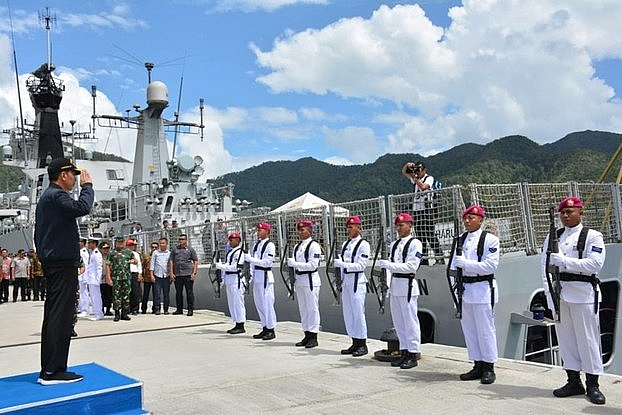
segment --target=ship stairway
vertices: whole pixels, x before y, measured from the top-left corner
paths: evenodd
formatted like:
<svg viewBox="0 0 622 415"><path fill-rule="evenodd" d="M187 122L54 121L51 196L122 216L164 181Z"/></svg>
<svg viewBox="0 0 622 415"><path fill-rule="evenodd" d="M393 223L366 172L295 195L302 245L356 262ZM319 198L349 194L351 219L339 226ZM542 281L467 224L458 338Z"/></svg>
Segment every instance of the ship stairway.
<svg viewBox="0 0 622 415"><path fill-rule="evenodd" d="M40 385L36 382L40 373L36 372L0 378L0 389L4 397L0 403L0 414L26 414L30 415L47 414L73 414L130 415L149 414L142 406L142 383L94 363L88 363L67 369L85 376L82 381L73 383L45 386Z"/></svg>

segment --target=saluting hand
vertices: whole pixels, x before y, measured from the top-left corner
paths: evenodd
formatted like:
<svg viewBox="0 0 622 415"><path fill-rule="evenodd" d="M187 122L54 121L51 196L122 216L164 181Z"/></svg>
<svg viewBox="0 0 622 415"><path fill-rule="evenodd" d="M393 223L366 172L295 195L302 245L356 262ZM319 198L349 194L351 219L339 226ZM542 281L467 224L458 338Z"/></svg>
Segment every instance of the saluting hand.
<svg viewBox="0 0 622 415"><path fill-rule="evenodd" d="M92 184L92 178L89 172L85 169L81 169L80 176L80 186L83 186L88 183L88 184Z"/></svg>

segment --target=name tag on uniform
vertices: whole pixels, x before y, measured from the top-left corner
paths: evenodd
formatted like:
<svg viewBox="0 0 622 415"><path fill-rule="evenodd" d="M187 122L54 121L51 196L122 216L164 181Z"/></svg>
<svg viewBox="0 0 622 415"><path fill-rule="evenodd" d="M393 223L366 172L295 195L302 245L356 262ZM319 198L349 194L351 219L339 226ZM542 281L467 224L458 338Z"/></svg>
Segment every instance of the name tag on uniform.
<svg viewBox="0 0 622 415"><path fill-rule="evenodd" d="M602 253L603 249L604 248L593 246L592 249L593 252Z"/></svg>

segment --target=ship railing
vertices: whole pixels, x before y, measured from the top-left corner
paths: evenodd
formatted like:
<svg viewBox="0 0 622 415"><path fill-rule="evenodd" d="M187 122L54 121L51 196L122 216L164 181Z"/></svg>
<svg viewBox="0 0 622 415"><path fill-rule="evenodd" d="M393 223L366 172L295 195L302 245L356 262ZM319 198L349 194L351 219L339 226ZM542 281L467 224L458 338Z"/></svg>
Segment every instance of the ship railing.
<svg viewBox="0 0 622 415"><path fill-rule="evenodd" d="M535 255L541 252L543 243L548 231L548 208L568 196L580 196L585 202L583 221L584 225L602 232L606 243L622 242L622 186L618 184L568 183L473 184L468 186L453 186L434 191L434 203L431 207L434 238L438 240L444 258L448 257L453 237L453 218L459 218L465 207L475 204L482 205L487 212L483 227L499 236L502 254L515 252L527 255ZM259 222L271 223L272 230L269 237L275 243L278 261L287 242L292 246L298 241L297 222L301 220L312 220L314 224L312 237L322 244L326 258L331 242L336 238L339 247L346 239L345 219L350 215L356 215L362 218L362 235L375 247L380 236L391 241L397 237L392 220L399 212L412 212L414 192L332 204L312 209L301 209L282 212L267 212L254 215L235 216L230 218L181 228L189 237L190 246L194 247L202 263L210 263L217 248L223 259L230 233L239 231L245 238L245 247L251 252L257 239L256 226ZM426 249L425 257L440 260L438 252ZM155 231L147 237L156 241L163 231ZM171 238L171 246L177 243L176 238Z"/></svg>

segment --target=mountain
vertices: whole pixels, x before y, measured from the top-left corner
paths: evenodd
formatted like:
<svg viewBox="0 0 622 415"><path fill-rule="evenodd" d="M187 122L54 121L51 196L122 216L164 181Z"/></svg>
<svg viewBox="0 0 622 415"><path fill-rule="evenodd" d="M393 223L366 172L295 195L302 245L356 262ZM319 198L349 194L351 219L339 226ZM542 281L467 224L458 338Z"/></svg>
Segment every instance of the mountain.
<svg viewBox="0 0 622 415"><path fill-rule="evenodd" d="M540 145L526 137L517 135L500 138L485 145L466 143L427 158L417 154L385 154L371 164L344 166L336 166L308 157L293 161L271 161L242 171L221 176L214 181L217 185L228 183L236 183L235 193L238 198L252 201L255 206L267 206L275 208L308 191L331 202L338 202L371 198L382 195L409 193L413 188L401 174L401 168L408 161L424 161L429 173L446 186L475 183L560 182L569 181L596 182L622 142L622 134L589 130L569 134L553 143ZM605 181L613 182L622 164L620 157Z"/></svg>

